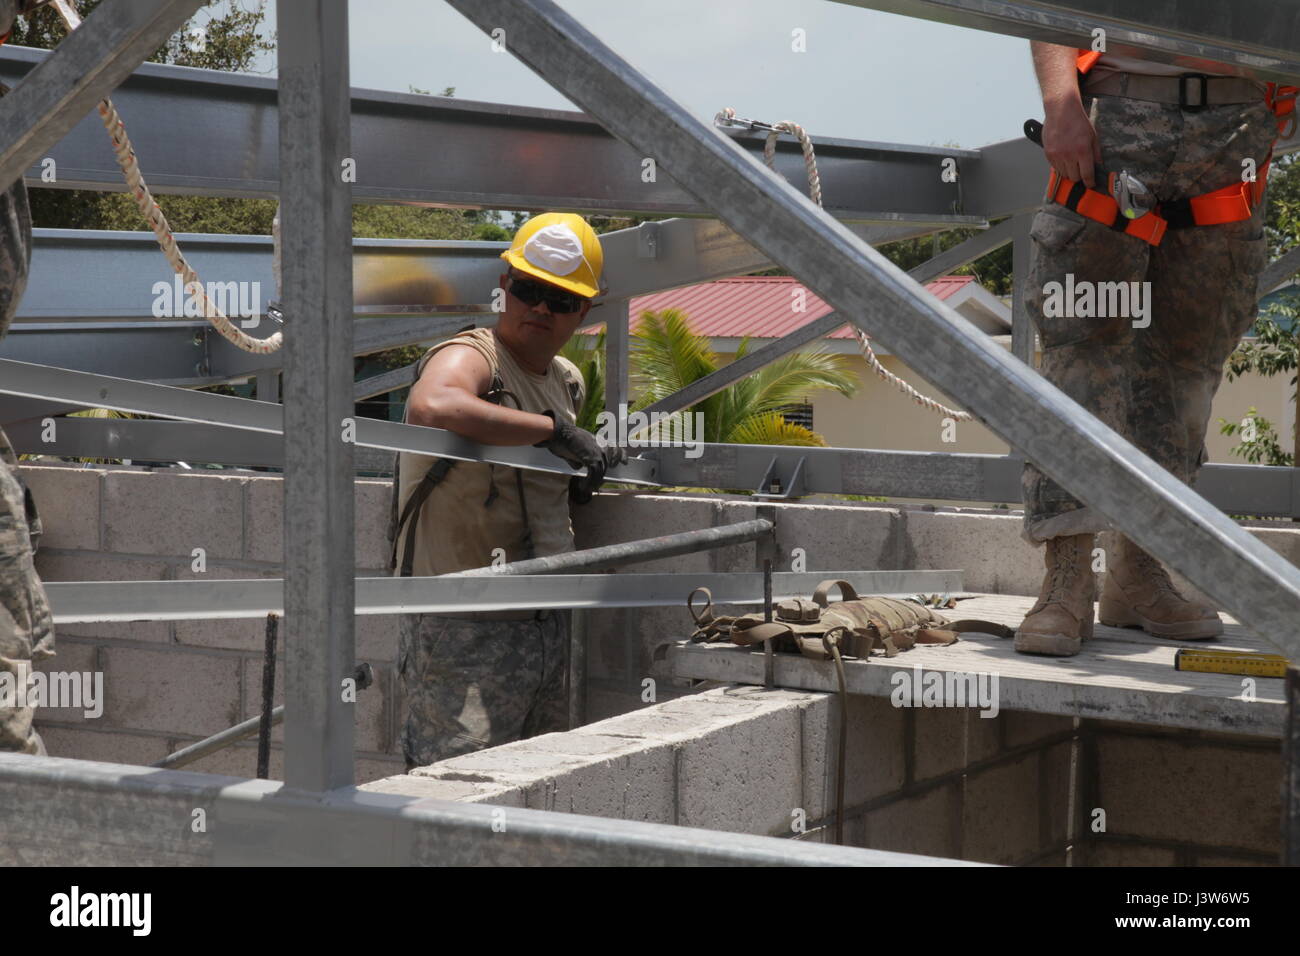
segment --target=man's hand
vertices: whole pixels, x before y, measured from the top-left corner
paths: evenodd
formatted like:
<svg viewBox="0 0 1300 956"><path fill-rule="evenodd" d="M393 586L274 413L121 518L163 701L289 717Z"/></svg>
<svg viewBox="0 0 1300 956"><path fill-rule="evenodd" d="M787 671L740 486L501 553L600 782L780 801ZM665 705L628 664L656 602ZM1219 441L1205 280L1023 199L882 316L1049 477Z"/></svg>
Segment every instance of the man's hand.
<svg viewBox="0 0 1300 956"><path fill-rule="evenodd" d="M626 460L626 452L619 447L602 445L594 435L562 417L548 411L546 415L555 421L553 435L547 440L537 443L536 447L545 448L575 468L587 468L586 478L574 479L582 483L576 492L571 482L571 497L585 495L584 503L603 481L607 469L622 463Z"/></svg>
<svg viewBox="0 0 1300 956"><path fill-rule="evenodd" d="M1056 171L1065 178L1082 182L1090 188L1096 188L1094 169L1101 160L1101 151L1095 130L1087 114L1077 100L1072 103L1068 100L1047 111L1043 134L1043 147L1046 158Z"/></svg>
<svg viewBox="0 0 1300 956"><path fill-rule="evenodd" d="M1051 165L1062 177L1081 182L1091 188L1096 188L1094 170L1102 158L1095 130L1083 106L1079 90L1076 63L1077 51L1072 48L1033 41L1031 47L1035 67L1041 88L1045 115L1043 138L1044 154Z"/></svg>

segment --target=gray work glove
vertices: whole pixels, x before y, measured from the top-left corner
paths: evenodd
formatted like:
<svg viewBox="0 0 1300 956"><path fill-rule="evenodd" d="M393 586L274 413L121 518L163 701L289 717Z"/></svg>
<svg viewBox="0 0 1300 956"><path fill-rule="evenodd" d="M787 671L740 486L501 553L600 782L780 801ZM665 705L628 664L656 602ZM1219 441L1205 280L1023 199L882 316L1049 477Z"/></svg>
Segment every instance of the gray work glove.
<svg viewBox="0 0 1300 956"><path fill-rule="evenodd" d="M593 434L548 410L544 413L555 422L552 437L534 446L546 449L575 468L587 468L587 476L575 476L570 483L569 496L572 503L585 504L604 481L606 470L626 462L626 451L618 446L603 446Z"/></svg>

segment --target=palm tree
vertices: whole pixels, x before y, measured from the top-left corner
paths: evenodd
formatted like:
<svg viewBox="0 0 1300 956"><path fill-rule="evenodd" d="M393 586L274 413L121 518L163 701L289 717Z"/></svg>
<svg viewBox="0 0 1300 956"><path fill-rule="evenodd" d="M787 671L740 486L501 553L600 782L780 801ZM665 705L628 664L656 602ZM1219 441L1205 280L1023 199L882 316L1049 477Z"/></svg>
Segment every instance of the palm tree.
<svg viewBox="0 0 1300 956"><path fill-rule="evenodd" d="M818 432L787 421L781 411L801 402L811 392L828 389L850 397L860 384L842 358L819 347L787 354L687 409L683 413L702 412L706 442L721 443L822 446L828 443ZM645 408L718 369L720 364L706 337L692 332L685 314L673 308L656 312L645 312L632 335L630 365L640 395L633 408ZM748 337L737 348L737 360L749 351Z"/></svg>

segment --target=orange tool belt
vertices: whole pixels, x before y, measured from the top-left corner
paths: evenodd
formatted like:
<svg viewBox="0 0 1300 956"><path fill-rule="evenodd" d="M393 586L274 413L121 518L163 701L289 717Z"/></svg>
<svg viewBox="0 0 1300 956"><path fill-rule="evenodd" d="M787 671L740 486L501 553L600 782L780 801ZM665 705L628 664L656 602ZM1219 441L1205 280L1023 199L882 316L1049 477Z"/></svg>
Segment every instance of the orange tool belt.
<svg viewBox="0 0 1300 956"><path fill-rule="evenodd" d="M1227 223L1248 219L1263 196L1272 155L1272 146L1253 182L1243 182L1200 195L1162 204L1155 210L1133 220L1123 216L1115 199L1108 193L1088 188L1085 184L1062 177L1053 170L1049 177L1047 199L1121 232L1141 238L1153 246L1160 244L1166 230ZM1268 83L1265 102L1278 118L1278 136L1295 119L1296 97L1300 87ZM1097 51L1080 51L1076 64L1080 74L1086 74L1103 54ZM1111 173L1109 185L1113 185L1115 175Z"/></svg>

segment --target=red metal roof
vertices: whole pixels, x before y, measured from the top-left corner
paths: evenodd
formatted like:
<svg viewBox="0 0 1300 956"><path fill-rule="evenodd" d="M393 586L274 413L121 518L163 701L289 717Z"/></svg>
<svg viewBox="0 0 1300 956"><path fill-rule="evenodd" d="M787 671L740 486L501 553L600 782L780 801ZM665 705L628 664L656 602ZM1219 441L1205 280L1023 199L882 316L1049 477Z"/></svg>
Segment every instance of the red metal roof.
<svg viewBox="0 0 1300 956"><path fill-rule="evenodd" d="M629 312L633 329L643 312L674 308L686 313L690 326L696 333L712 338L779 338L833 310L829 305L791 276L749 276L723 279L633 298L630 303ZM942 301L975 279L971 276L944 276L926 283L926 289ZM826 337L851 339L847 326ZM800 304L804 311L794 311Z"/></svg>

